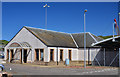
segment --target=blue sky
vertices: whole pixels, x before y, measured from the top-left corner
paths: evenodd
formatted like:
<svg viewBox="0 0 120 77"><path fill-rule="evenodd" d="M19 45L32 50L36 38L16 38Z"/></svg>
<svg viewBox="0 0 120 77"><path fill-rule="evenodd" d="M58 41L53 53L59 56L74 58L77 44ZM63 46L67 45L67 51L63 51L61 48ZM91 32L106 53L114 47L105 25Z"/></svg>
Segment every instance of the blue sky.
<svg viewBox="0 0 120 77"><path fill-rule="evenodd" d="M2 38L3 40L7 40L9 41L23 26L27 26L39 28L45 29L45 8L43 8L43 5L47 4L46 3L51 7L47 9L48 16L47 20L48 22L47 29L61 32L72 33L79 33L85 31L83 30L84 22L84 16L83 18L84 13L84 9L86 9L89 11L87 12L86 13L86 31L89 32L90 32L96 35L112 35L112 31L114 19L115 17L118 21L118 3L116 2L48 2L50 3L46 2L17 2L3 2L2 7Z"/></svg>

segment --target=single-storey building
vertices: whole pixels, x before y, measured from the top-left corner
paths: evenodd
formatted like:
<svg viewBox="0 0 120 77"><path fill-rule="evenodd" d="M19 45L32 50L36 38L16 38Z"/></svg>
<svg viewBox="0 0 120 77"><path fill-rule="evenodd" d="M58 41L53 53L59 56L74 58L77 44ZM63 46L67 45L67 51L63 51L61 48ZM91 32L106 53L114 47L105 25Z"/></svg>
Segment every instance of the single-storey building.
<svg viewBox="0 0 120 77"><path fill-rule="evenodd" d="M0 58L4 58L4 45L2 44L0 44Z"/></svg>
<svg viewBox="0 0 120 77"><path fill-rule="evenodd" d="M66 33L53 31L36 28L24 26L9 42L5 47L4 49L5 51L5 57L4 59L9 62L16 62L25 63L32 62L30 63L38 62L40 63L44 62L48 63L52 62L56 63L63 62L67 59L68 59L72 62L80 61L84 61L84 33ZM93 43L95 43L102 40L101 38L94 35L89 32L86 32L86 61L90 62L90 61L94 60L94 58L95 56L91 58L91 53L97 54L100 51L100 47L94 47L90 45Z"/></svg>

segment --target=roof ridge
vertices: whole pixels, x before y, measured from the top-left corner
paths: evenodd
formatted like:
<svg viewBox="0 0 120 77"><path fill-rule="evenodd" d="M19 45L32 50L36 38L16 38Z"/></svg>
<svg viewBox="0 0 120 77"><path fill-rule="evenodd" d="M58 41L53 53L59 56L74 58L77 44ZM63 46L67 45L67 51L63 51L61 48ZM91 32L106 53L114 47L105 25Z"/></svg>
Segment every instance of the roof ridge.
<svg viewBox="0 0 120 77"><path fill-rule="evenodd" d="M79 32L81 33L70 33L73 34L83 34L84 32ZM85 32L86 33L91 33L89 32Z"/></svg>
<svg viewBox="0 0 120 77"><path fill-rule="evenodd" d="M70 34L70 33L65 32L61 32L50 30L39 28L31 27L25 26L23 27L29 28L38 29L46 31L55 32L59 33Z"/></svg>
<svg viewBox="0 0 120 77"><path fill-rule="evenodd" d="M27 26L23 26L27 28L39 29L47 31L55 32L67 34L80 34L84 33L84 32L74 33L61 32L57 31L44 29L40 28L31 27ZM85 32L86 33L91 33L89 32Z"/></svg>

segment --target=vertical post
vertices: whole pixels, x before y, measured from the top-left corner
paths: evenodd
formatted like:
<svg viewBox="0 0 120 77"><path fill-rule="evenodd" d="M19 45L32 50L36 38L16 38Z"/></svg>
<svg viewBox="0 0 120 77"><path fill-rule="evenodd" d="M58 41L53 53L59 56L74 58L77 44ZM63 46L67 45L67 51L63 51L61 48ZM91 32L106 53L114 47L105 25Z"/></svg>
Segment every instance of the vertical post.
<svg viewBox="0 0 120 77"><path fill-rule="evenodd" d="M22 63L24 63L24 60L23 62L24 58L24 49L22 47Z"/></svg>
<svg viewBox="0 0 120 77"><path fill-rule="evenodd" d="M3 4L2 0L0 0L0 40L2 40L2 2Z"/></svg>
<svg viewBox="0 0 120 77"><path fill-rule="evenodd" d="M86 27L85 22L85 12L87 12L87 10L85 10L84 13L84 68L86 68L86 32L85 34L86 30L86 28L85 25Z"/></svg>
<svg viewBox="0 0 120 77"><path fill-rule="evenodd" d="M46 4L43 6L45 9L45 27L47 30L47 8L51 7Z"/></svg>
<svg viewBox="0 0 120 77"><path fill-rule="evenodd" d="M47 29L47 6L45 9L45 29Z"/></svg>
<svg viewBox="0 0 120 77"><path fill-rule="evenodd" d="M84 68L86 68L86 40L85 27L85 12L84 14Z"/></svg>
<svg viewBox="0 0 120 77"><path fill-rule="evenodd" d="M114 37L114 22L113 24L113 39Z"/></svg>
<svg viewBox="0 0 120 77"><path fill-rule="evenodd" d="M105 65L105 47L104 49L104 67Z"/></svg>
<svg viewBox="0 0 120 77"><path fill-rule="evenodd" d="M16 48L13 49L13 54L12 58L15 59L15 56Z"/></svg>
<svg viewBox="0 0 120 77"><path fill-rule="evenodd" d="M23 49L19 49L20 51L20 61L22 64L22 51L21 50Z"/></svg>
<svg viewBox="0 0 120 77"><path fill-rule="evenodd" d="M119 49L119 68L120 66L120 47Z"/></svg>
<svg viewBox="0 0 120 77"><path fill-rule="evenodd" d="M9 48L9 62L10 64L11 56L11 50Z"/></svg>
<svg viewBox="0 0 120 77"><path fill-rule="evenodd" d="M34 61L36 61L36 49L34 49Z"/></svg>
<svg viewBox="0 0 120 77"><path fill-rule="evenodd" d="M91 61L93 67L93 53L91 51Z"/></svg>
<svg viewBox="0 0 120 77"><path fill-rule="evenodd" d="M33 57L34 55L33 54L34 50L32 49L30 49L31 53L31 64L33 61Z"/></svg>
<svg viewBox="0 0 120 77"><path fill-rule="evenodd" d="M115 41L114 34L114 22L113 25L113 41L112 39L113 43Z"/></svg>
<svg viewBox="0 0 120 77"><path fill-rule="evenodd" d="M58 64L58 46L57 48L57 66Z"/></svg>
<svg viewBox="0 0 120 77"><path fill-rule="evenodd" d="M41 59L41 53L39 48L39 62Z"/></svg>
<svg viewBox="0 0 120 77"><path fill-rule="evenodd" d="M88 48L88 66L90 63L90 48Z"/></svg>

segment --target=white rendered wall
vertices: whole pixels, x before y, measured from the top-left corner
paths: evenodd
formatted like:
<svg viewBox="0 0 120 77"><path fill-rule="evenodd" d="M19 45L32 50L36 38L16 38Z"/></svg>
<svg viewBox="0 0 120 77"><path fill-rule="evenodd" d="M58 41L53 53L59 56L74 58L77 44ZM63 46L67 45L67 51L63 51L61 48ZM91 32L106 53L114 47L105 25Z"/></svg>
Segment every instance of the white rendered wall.
<svg viewBox="0 0 120 77"><path fill-rule="evenodd" d="M68 60L68 51L71 50L72 52L72 61L76 61L78 58L77 53L78 55L78 49L76 48L69 48L57 47L59 48L55 47L48 47L48 52L49 50L48 55L48 61L50 61L50 49L54 49L54 60L56 63L57 59L57 48L58 50L58 61L60 61L60 49L64 50L63 51L63 60L64 62L67 58Z"/></svg>
<svg viewBox="0 0 120 77"><path fill-rule="evenodd" d="M6 51L8 51L6 49L8 49L9 45L11 45L12 43L17 41L17 42L26 42L30 44L32 48L32 52L29 54L29 55L31 55L31 57L30 56L28 57L28 60L32 59L32 61L34 61L34 54L35 52L34 51L35 48L41 48L44 49L44 52L47 52L47 48L46 47L47 47L46 45L42 43L38 38L36 38L34 35L27 30L27 29L24 28L7 44L7 46L5 47L5 60L6 60ZM44 58L45 61L47 61L46 57ZM45 56L47 55L47 54ZM32 53L32 54L31 53ZM31 58L32 57L32 58Z"/></svg>
<svg viewBox="0 0 120 77"><path fill-rule="evenodd" d="M92 61L93 61L95 57L98 53L100 50L100 48L86 48L86 61L88 61L88 49L89 51L89 60ZM84 48L79 48L78 53L78 60L80 61L84 61Z"/></svg>

